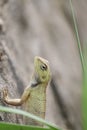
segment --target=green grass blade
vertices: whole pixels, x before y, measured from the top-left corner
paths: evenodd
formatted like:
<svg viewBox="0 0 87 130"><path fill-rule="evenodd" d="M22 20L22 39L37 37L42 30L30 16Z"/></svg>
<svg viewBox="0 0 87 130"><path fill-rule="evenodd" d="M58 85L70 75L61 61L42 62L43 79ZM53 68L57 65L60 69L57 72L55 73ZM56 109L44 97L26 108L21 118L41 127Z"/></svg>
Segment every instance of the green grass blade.
<svg viewBox="0 0 87 130"><path fill-rule="evenodd" d="M21 125L17 124L12 124L3 122L3 124L1 121L0 126L0 130L52 130L49 128L44 128L32 126Z"/></svg>
<svg viewBox="0 0 87 130"><path fill-rule="evenodd" d="M83 50L84 54L83 52L84 56L85 67L84 71L83 84L83 88L82 91L83 89L82 94L82 117L83 121L82 119L83 130L87 130L87 57L86 59L87 55L87 48L85 47L86 50Z"/></svg>
<svg viewBox="0 0 87 130"><path fill-rule="evenodd" d="M73 20L74 24L75 32L78 45L80 57L83 71L83 81L82 96L82 124L83 130L87 130L87 58L86 60L87 54L87 50L85 54L83 49L83 52L82 52L80 40L78 30L75 16L74 11L72 4L72 0L68 0L70 1L70 5L72 13Z"/></svg>
<svg viewBox="0 0 87 130"><path fill-rule="evenodd" d="M82 117L84 117L82 118L83 120L82 120L83 130L87 130L87 74L84 76L84 82L83 82L84 84L83 84L83 95L82 95ZM86 72L87 73L87 72Z"/></svg>
<svg viewBox="0 0 87 130"><path fill-rule="evenodd" d="M38 121L49 127L54 130L60 130L57 126L53 124L48 122L49 121L45 121L45 120L34 115L22 110L10 108L6 107L0 106L0 111L5 112L13 113L22 115L27 117Z"/></svg>
<svg viewBox="0 0 87 130"><path fill-rule="evenodd" d="M68 0L70 1L70 5L73 19L74 26L76 37L79 50L80 57L82 66L83 68L83 72L85 67L84 62L84 57L82 51L81 44L78 31L76 20L74 11L72 3L72 0Z"/></svg>

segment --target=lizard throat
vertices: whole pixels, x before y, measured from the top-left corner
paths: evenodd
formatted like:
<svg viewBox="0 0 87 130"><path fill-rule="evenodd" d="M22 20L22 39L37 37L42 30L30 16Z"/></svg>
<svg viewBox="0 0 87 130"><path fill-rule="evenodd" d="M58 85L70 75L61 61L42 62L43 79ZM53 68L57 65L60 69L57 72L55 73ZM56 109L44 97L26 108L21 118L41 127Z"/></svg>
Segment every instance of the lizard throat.
<svg viewBox="0 0 87 130"><path fill-rule="evenodd" d="M36 82L38 83L33 83L32 82L31 87L36 87L40 84L42 83L40 82Z"/></svg>
<svg viewBox="0 0 87 130"><path fill-rule="evenodd" d="M33 78L32 82L31 83L31 87L36 87L42 83L39 79L37 75L36 74Z"/></svg>

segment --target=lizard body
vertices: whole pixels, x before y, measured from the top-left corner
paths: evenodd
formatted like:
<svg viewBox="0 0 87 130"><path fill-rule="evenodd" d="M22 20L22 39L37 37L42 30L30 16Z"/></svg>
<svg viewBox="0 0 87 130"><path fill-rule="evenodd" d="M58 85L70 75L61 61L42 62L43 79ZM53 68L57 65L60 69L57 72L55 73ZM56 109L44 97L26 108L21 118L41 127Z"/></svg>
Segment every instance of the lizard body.
<svg viewBox="0 0 87 130"><path fill-rule="evenodd" d="M24 108L26 112L27 111L31 113L44 119L45 118L46 104L46 89L49 81L51 77L51 74L48 61L40 57L36 56L34 60L34 71L29 84L28 87L26 87L20 99L12 99L8 97L8 91L5 89L3 92L3 97L5 102L10 105L18 106L24 104ZM25 123L31 125L43 126L42 125L42 124L32 119L24 118Z"/></svg>

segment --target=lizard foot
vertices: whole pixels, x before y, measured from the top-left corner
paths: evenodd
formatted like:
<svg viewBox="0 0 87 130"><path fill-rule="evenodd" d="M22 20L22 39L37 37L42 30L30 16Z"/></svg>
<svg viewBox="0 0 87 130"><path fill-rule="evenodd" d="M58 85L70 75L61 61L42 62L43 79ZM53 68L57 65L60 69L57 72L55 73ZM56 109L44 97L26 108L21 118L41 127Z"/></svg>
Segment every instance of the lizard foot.
<svg viewBox="0 0 87 130"><path fill-rule="evenodd" d="M8 89L6 87L3 91L3 96L4 102L8 96Z"/></svg>

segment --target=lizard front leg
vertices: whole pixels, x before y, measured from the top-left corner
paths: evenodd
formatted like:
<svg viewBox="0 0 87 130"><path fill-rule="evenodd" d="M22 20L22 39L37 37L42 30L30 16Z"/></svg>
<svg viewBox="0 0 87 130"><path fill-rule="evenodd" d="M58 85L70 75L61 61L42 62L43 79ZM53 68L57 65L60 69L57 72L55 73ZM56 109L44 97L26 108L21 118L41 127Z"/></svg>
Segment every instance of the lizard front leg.
<svg viewBox="0 0 87 130"><path fill-rule="evenodd" d="M5 102L10 105L17 106L22 105L27 99L28 98L29 98L30 91L28 86L24 91L24 92L21 97L22 98L16 99L12 99L8 97L8 90L6 89L3 90L3 98L4 102Z"/></svg>

